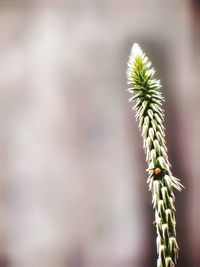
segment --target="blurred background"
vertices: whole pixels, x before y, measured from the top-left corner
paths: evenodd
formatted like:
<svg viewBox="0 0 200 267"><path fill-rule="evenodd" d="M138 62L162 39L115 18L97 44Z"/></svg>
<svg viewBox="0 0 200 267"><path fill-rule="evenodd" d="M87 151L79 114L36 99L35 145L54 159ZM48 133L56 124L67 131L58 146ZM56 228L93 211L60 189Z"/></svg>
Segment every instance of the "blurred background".
<svg viewBox="0 0 200 267"><path fill-rule="evenodd" d="M138 42L152 61L163 86L162 91L166 99L164 107L166 115L165 122L170 159L174 176L181 178L186 188L181 194L176 192L178 239L180 250L180 257L177 267L200 267L200 179L199 174L200 140L200 1L196 0L149 0L43 0L0 0L0 267L137 267L156 266L156 254L154 218L151 202L151 198L146 182L147 176L145 158L142 148L142 141L128 99L125 70L132 43Z"/></svg>

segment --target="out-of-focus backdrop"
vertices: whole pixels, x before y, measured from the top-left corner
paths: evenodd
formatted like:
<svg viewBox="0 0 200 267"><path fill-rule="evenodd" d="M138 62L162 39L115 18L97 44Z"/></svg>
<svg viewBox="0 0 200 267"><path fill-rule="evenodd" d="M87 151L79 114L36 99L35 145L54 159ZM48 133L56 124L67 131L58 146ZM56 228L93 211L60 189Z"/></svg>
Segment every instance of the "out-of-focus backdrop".
<svg viewBox="0 0 200 267"><path fill-rule="evenodd" d="M153 62L163 86L162 91L166 99L165 108L166 113L165 122L170 160L173 166L172 171L175 176L181 178L186 188L182 193L176 193L178 236L180 248L180 258L177 267L200 267L200 162L200 2L196 0L167 0L122 0L0 0L0 267L138 267L155 266L156 262L155 231L151 197L146 184L147 173L141 138L129 103L125 74L128 57L133 42L138 42Z"/></svg>

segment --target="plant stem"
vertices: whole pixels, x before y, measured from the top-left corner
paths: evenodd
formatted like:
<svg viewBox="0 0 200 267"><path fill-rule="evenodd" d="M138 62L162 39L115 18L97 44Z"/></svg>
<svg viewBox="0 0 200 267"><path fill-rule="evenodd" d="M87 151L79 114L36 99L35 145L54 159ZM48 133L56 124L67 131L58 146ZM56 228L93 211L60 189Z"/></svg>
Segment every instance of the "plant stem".
<svg viewBox="0 0 200 267"><path fill-rule="evenodd" d="M151 63L141 49L138 44L134 44L129 59L127 73L128 83L131 87L127 90L135 95L128 100L131 102L136 102L133 108L136 112L136 120L139 120L139 129L141 130L143 139L143 147L146 154L146 159L148 166L147 170L149 174L148 180L149 188L152 194L152 201L155 212L155 222L157 234L157 240L156 238L158 259L157 260L157 267L174 267L177 261L178 255L178 245L176 239L175 205L174 207L175 197L173 191L173 187L180 191L183 187L178 179L172 176L170 169L171 166L168 160L166 143L165 138L165 129L163 125L164 117L164 112L161 106L164 99L160 90L161 86L159 81L154 78L155 69L151 67Z"/></svg>

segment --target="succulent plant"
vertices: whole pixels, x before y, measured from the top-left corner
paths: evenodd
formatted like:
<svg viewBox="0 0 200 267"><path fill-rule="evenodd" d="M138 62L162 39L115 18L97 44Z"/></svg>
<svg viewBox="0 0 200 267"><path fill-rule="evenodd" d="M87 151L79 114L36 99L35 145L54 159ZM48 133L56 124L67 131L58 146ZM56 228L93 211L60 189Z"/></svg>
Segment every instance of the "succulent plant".
<svg viewBox="0 0 200 267"><path fill-rule="evenodd" d="M154 78L155 70L151 65L151 63L148 58L141 49L138 44L134 44L132 48L128 63L127 75L129 87L128 91L134 95L128 100L134 103L133 109L136 113L136 118L139 122L139 128L141 131L143 139L143 147L146 154L146 159L148 166L147 170L149 175L147 180L152 196L152 201L155 212L155 222L157 234L157 239L156 239L158 259L157 260L157 267L174 267L177 261L179 248L177 243L176 236L175 205L175 197L173 191L173 187L180 191L183 187L179 180L172 175L170 168L171 166L168 159L166 142L165 139L165 129L163 125L164 117L164 112L161 106L164 99L160 90L161 86L160 81Z"/></svg>

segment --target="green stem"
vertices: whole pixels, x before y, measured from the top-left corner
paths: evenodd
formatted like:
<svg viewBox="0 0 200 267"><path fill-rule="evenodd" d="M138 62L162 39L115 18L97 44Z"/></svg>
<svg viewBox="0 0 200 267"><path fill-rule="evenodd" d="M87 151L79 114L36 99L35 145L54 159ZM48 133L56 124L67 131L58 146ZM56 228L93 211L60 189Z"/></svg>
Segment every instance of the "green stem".
<svg viewBox="0 0 200 267"><path fill-rule="evenodd" d="M166 143L163 123L164 119L164 112L161 106L164 99L160 91L161 86L159 80L154 79L155 70L151 67L151 63L149 60L137 44L134 44L131 53L128 63L127 75L128 83L132 86L127 90L135 95L129 99L130 102L136 102L133 108L136 112L136 120L139 120L139 129L141 130L143 139L143 148L145 150L149 176L147 181L149 185L149 189L152 194L152 201L155 212L155 222L157 234L157 240L156 238L158 259L157 260L157 267L174 267L177 261L178 255L178 247L176 239L176 232L175 209L174 203L175 201L175 197L173 193L173 187L180 191L183 187L177 178L173 177L170 168L171 166L168 160Z"/></svg>

